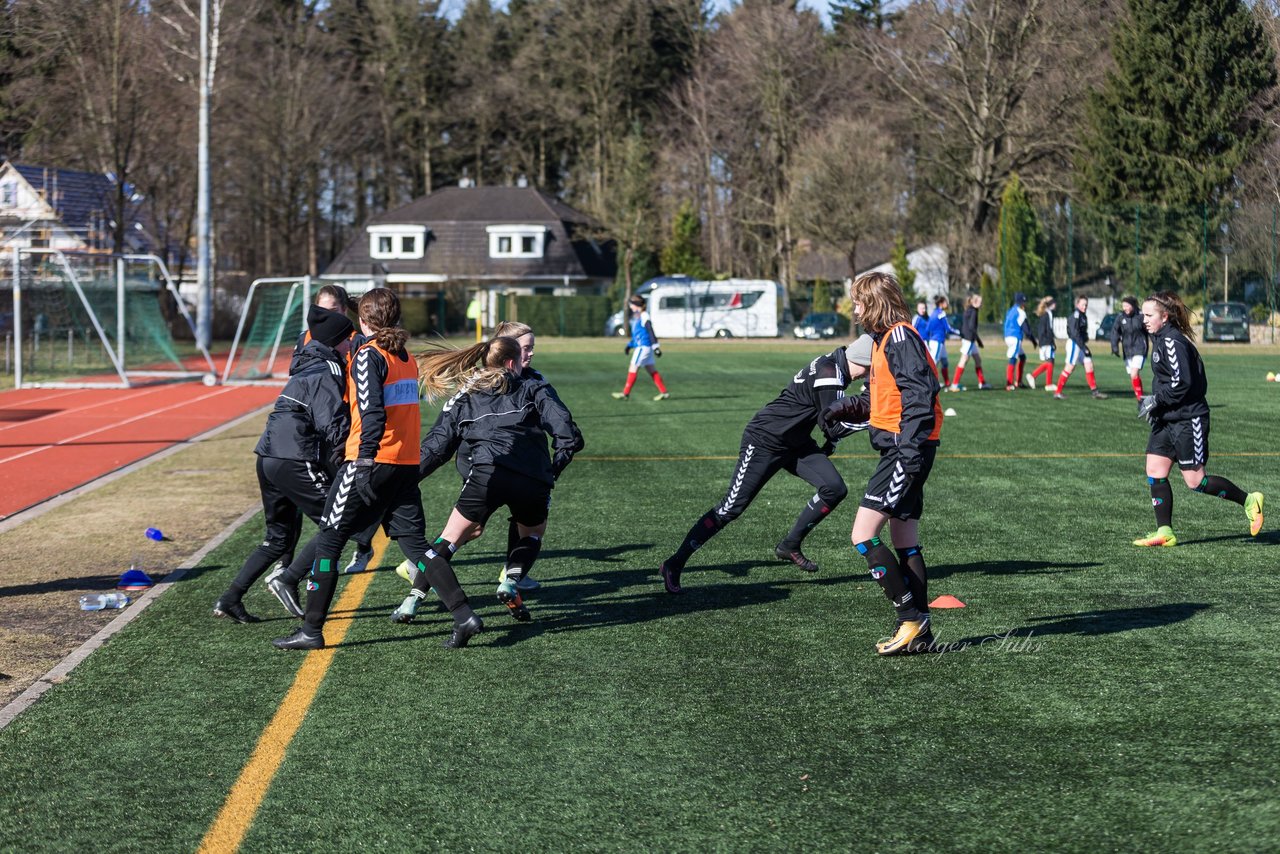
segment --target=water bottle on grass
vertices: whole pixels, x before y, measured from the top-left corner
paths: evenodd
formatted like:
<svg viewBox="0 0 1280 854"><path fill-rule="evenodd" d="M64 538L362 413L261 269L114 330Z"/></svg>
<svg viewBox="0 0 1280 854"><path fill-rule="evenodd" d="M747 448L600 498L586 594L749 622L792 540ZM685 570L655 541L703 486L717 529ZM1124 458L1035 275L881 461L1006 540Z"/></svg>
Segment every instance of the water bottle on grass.
<svg viewBox="0 0 1280 854"><path fill-rule="evenodd" d="M117 609L124 608L130 601L126 594L118 592L111 592L103 594L88 594L80 597L79 601L81 610L92 611L106 609Z"/></svg>

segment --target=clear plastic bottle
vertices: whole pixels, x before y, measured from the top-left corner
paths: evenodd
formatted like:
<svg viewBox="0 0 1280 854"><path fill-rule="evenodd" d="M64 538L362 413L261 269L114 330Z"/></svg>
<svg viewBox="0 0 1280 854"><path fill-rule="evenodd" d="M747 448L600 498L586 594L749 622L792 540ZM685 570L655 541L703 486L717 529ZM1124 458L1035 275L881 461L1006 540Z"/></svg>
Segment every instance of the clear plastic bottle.
<svg viewBox="0 0 1280 854"><path fill-rule="evenodd" d="M95 610L124 608L130 601L126 594L119 592L110 592L103 594L89 594L80 597L79 601L81 610L91 611Z"/></svg>

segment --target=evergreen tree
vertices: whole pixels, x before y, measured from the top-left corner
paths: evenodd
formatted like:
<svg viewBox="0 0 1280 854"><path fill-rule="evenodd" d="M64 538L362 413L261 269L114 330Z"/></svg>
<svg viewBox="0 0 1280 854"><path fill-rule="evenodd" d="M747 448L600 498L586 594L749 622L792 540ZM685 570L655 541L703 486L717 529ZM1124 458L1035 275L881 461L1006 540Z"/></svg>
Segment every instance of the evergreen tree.
<svg viewBox="0 0 1280 854"><path fill-rule="evenodd" d="M1047 266L1044 258L1042 233L1038 220L1016 172L1006 184L1002 197L999 220L999 240L997 250L997 258L1003 302L1011 300L1014 293L1020 291L1028 295L1028 299L1044 293L1048 287Z"/></svg>
<svg viewBox="0 0 1280 854"><path fill-rule="evenodd" d="M1206 235L1218 234L1237 187L1237 171L1266 136L1262 110L1276 80L1273 51L1248 6L1240 0L1127 0L1129 15L1118 26L1112 38L1116 69L1108 74L1102 88L1090 95L1082 149L1077 158L1078 183L1085 201L1094 207L1080 217L1093 219L1122 289L1141 294L1164 288L1199 291L1204 275Z"/></svg>
<svg viewBox="0 0 1280 854"><path fill-rule="evenodd" d="M852 30L862 30L867 29L884 30L892 28L893 22L899 17L898 13L888 12L886 0L832 0L828 7L834 31L838 36Z"/></svg>
<svg viewBox="0 0 1280 854"><path fill-rule="evenodd" d="M1103 87L1089 98L1083 148L1078 160L1079 184L1088 202L1102 205L1120 202L1141 202L1174 205L1217 205L1230 193L1236 171L1265 134L1261 115L1252 109L1275 82L1272 49L1243 0L1127 0L1129 15L1118 24L1112 41L1116 68L1107 74Z"/></svg>
<svg viewBox="0 0 1280 854"><path fill-rule="evenodd" d="M668 275L683 274L699 279L708 279L713 275L703 258L701 246L701 220L692 202L685 201L680 207L673 220L671 241L662 249L660 260L663 273Z"/></svg>
<svg viewBox="0 0 1280 854"><path fill-rule="evenodd" d="M897 235L889 258L904 295L904 299L909 303L918 302L919 298L914 289L917 273L909 265L905 240L902 235Z"/></svg>
<svg viewBox="0 0 1280 854"><path fill-rule="evenodd" d="M983 303L979 310L979 323L985 323L1000 322L1003 318L1004 313L1008 306L1004 305L1001 300L1001 296L991 276L985 270L981 275L979 283L979 293L982 297Z"/></svg>

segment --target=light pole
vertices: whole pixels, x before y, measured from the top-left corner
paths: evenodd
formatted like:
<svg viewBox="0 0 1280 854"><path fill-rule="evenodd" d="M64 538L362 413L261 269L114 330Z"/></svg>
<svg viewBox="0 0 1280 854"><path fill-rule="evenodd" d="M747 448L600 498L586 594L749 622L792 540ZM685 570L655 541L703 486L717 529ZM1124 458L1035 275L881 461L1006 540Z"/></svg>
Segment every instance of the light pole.
<svg viewBox="0 0 1280 854"><path fill-rule="evenodd" d="M213 296L211 254L209 131L209 0L200 0L199 93L197 245L197 282L198 292L197 315L197 337L201 345L207 349L211 346L212 330Z"/></svg>

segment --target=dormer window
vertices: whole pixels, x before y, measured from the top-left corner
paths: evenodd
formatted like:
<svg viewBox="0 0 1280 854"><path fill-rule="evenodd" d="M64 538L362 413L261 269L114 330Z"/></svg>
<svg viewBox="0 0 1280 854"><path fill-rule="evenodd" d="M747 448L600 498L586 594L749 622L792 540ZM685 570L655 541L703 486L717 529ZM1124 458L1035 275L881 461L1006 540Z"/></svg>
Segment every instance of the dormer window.
<svg viewBox="0 0 1280 854"><path fill-rule="evenodd" d="M376 260L409 260L423 258L427 230L426 226L403 224L381 224L367 226L367 231L370 237L370 256Z"/></svg>
<svg viewBox="0 0 1280 854"><path fill-rule="evenodd" d="M489 237L489 254L491 258L540 258L544 255L546 227L538 225L495 225L486 227Z"/></svg>
<svg viewBox="0 0 1280 854"><path fill-rule="evenodd" d="M12 182L6 182L0 185L0 206L10 208L16 206L16 185Z"/></svg>

